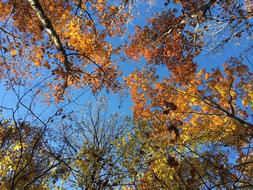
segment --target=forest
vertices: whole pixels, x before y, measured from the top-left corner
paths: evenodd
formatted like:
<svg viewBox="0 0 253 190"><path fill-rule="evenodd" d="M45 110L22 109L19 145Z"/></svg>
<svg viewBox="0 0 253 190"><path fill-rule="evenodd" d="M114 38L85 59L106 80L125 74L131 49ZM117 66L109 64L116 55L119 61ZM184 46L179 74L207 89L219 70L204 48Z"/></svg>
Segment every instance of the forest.
<svg viewBox="0 0 253 190"><path fill-rule="evenodd" d="M167 190L253 190L253 184L253 0L0 0L0 190Z"/></svg>

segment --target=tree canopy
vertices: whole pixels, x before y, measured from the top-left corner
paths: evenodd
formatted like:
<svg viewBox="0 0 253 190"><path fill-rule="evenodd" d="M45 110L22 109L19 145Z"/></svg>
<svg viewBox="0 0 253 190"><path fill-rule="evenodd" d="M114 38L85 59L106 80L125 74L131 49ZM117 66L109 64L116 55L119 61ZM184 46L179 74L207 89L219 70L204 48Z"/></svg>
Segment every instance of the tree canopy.
<svg viewBox="0 0 253 190"><path fill-rule="evenodd" d="M25 189L83 189L87 190L114 189L176 189L253 189L253 154L252 150L253 124L253 65L252 61L253 0L165 0L161 1L125 0L0 0L0 87L2 91L0 130L0 189L6 190ZM117 101L133 105L113 113L110 107L116 107ZM112 103L107 101L113 93L117 95Z"/></svg>

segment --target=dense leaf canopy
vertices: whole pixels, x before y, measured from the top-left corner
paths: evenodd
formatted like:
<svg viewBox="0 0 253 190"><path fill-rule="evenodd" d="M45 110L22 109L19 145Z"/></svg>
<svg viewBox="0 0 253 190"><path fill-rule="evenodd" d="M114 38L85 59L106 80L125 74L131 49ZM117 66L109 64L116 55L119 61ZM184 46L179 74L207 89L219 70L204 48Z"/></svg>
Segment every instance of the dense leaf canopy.
<svg viewBox="0 0 253 190"><path fill-rule="evenodd" d="M0 189L43 189L83 189L87 190L114 189L187 189L253 189L253 154L252 150L253 124L253 65L252 61L253 0L169 0L165 1L119 0L0 0L0 87L4 94L1 105L0 136ZM115 114L111 114L106 97L98 98L101 94L111 96L111 93L119 94L118 100L132 104L131 111L126 109ZM85 104L78 101L88 94L95 100ZM126 117L123 112L131 113Z"/></svg>

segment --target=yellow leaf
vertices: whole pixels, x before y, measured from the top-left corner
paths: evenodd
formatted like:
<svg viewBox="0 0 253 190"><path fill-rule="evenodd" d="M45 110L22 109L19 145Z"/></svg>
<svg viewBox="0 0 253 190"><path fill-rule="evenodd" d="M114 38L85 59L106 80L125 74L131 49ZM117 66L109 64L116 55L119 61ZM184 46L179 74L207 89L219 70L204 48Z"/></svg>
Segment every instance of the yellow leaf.
<svg viewBox="0 0 253 190"><path fill-rule="evenodd" d="M17 53L15 49L12 49L10 52L10 53L12 56L16 56Z"/></svg>
<svg viewBox="0 0 253 190"><path fill-rule="evenodd" d="M22 147L21 146L20 143L16 144L13 148L14 152L16 150L18 150Z"/></svg>
<svg viewBox="0 0 253 190"><path fill-rule="evenodd" d="M243 105L246 106L247 106L249 102L248 103L248 99L243 99L242 102Z"/></svg>
<svg viewBox="0 0 253 190"><path fill-rule="evenodd" d="M41 64L41 62L37 60L35 60L34 63L35 66L40 66Z"/></svg>
<svg viewBox="0 0 253 190"><path fill-rule="evenodd" d="M81 7L83 10L86 10L87 8L85 4L82 4Z"/></svg>

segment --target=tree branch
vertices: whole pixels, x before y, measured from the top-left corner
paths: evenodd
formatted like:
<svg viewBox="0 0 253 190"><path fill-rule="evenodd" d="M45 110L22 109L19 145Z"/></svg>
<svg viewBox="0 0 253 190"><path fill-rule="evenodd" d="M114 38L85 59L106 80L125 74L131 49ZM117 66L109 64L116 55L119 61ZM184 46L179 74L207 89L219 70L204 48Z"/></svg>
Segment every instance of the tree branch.
<svg viewBox="0 0 253 190"><path fill-rule="evenodd" d="M65 49L64 49L60 39L53 26L51 22L45 13L40 3L39 4L39 0L28 0L29 3L31 7L35 12L40 21L45 29L47 33L48 33L57 49L58 49L63 56L64 58L64 65L67 73L71 70L71 66L66 53Z"/></svg>

